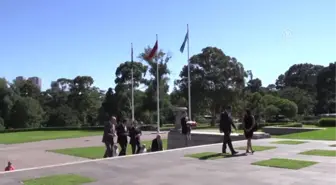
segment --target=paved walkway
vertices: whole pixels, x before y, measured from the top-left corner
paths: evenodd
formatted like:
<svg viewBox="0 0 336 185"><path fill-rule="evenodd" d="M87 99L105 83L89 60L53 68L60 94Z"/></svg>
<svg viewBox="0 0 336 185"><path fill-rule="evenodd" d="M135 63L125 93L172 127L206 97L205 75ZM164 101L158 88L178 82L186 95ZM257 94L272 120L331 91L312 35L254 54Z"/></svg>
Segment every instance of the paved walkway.
<svg viewBox="0 0 336 185"><path fill-rule="evenodd" d="M8 161L12 161L14 166L18 169L34 167L48 165L71 162L76 161L80 161L87 160L83 158L64 155L48 152L45 150L61 149L66 148L81 147L100 146L104 146L102 142L101 143L102 136L89 136L91 137L86 137L66 139L47 140L43 141L26 143L7 145L0 145L0 168L5 167ZM152 140L156 135L151 132L143 132L142 140ZM164 133L165 134L161 134L162 138L166 138L168 134Z"/></svg>
<svg viewBox="0 0 336 185"><path fill-rule="evenodd" d="M271 142L279 139L264 139L252 141L255 145L268 146L277 146L276 149L259 152L252 155L204 161L184 157L185 154L195 153L209 151L220 152L221 145L216 144L209 146L200 146L148 154L87 161L70 164L51 167L6 173L0 173L0 185L20 185L20 181L24 179L58 174L75 173L97 179L97 182L86 184L89 185L121 184L174 185L178 184L191 185L215 185L219 184L234 185L332 185L336 184L336 157L305 156L297 153L312 149L324 149L335 150L335 147L329 147L330 143L335 145L336 141L309 141L308 143L297 145L288 145L272 144ZM265 167L250 165L250 163L261 160L265 160L273 157L282 158L298 159L309 160L319 162L318 164L298 170L293 170ZM233 144L238 147L245 145L245 141L238 141Z"/></svg>

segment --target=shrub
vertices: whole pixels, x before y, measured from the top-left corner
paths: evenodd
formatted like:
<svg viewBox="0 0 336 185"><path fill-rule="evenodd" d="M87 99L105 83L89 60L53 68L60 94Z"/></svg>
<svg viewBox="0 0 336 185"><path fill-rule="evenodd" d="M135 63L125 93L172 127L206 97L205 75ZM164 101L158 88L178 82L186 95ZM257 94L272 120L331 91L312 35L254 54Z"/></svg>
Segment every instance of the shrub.
<svg viewBox="0 0 336 185"><path fill-rule="evenodd" d="M336 118L321 118L319 121L319 126L324 127L335 127L336 125Z"/></svg>
<svg viewBox="0 0 336 185"><path fill-rule="evenodd" d="M279 127L302 127L303 126L302 123L291 123L289 124L279 125Z"/></svg>
<svg viewBox="0 0 336 185"><path fill-rule="evenodd" d="M4 121L2 117L0 117L0 131L5 130Z"/></svg>

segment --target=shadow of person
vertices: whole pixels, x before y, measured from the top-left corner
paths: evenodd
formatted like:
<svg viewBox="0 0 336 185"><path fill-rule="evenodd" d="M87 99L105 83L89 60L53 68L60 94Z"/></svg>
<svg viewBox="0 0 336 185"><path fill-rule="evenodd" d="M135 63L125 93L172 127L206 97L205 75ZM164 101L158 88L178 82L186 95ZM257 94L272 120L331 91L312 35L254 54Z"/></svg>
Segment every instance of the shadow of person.
<svg viewBox="0 0 336 185"><path fill-rule="evenodd" d="M235 155L227 154L219 153L215 153L217 154L212 154L200 157L199 160L203 160L214 159L226 158L237 157L246 156L246 153L237 154Z"/></svg>

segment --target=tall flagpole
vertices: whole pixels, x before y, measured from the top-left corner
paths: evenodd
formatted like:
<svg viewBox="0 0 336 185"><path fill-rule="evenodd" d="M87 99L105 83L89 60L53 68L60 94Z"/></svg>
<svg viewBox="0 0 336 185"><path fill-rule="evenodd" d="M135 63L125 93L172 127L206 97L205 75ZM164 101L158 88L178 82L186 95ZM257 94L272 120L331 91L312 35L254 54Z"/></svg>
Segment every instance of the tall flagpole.
<svg viewBox="0 0 336 185"><path fill-rule="evenodd" d="M188 115L190 120L192 120L191 115L191 95L190 80L190 68L189 53L189 37L190 39L189 35L190 37L189 32L189 27L187 23L187 32L188 36L187 41L187 49L188 65L188 105L189 109L188 107L189 112Z"/></svg>
<svg viewBox="0 0 336 185"><path fill-rule="evenodd" d="M132 64L131 69L131 92L132 92L131 94L132 98L131 96L132 106L132 121L133 123L135 119L134 118L134 84L133 69L133 61L134 63L133 58L133 45L131 42L131 66Z"/></svg>
<svg viewBox="0 0 336 185"><path fill-rule="evenodd" d="M157 132L160 133L160 101L159 103L160 97L159 89L160 84L159 77L159 61L157 61ZM156 34L156 43L158 40L158 34Z"/></svg>

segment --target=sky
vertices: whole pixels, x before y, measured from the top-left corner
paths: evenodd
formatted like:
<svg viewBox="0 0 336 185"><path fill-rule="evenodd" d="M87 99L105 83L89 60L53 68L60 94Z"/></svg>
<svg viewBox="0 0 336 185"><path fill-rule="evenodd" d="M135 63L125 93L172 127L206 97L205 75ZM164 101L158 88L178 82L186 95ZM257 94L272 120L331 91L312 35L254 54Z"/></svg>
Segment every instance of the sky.
<svg viewBox="0 0 336 185"><path fill-rule="evenodd" d="M310 63L324 65L336 61L336 0L209 0L205 1L189 0L178 1L130 0L117 1L107 0L0 0L0 63L1 68L0 77L4 77L8 80L12 80L17 76L39 76L42 80L42 89L50 88L50 82L60 78L73 78L79 75L88 75L93 77L95 81L94 85L102 89L114 86L115 70L121 63L130 60L130 46L133 42L135 55L142 52L147 45L153 46L158 33L159 48L173 55L168 65L171 71L170 90L172 90L174 80L178 78L182 67L187 64L187 54L178 52L186 33L186 25L189 24L190 50L190 56L200 53L203 47L212 46L221 48L225 54L234 57L244 65L245 70L252 70L254 77L262 80L263 86L274 83L277 77L284 72L292 65L298 63Z"/></svg>

